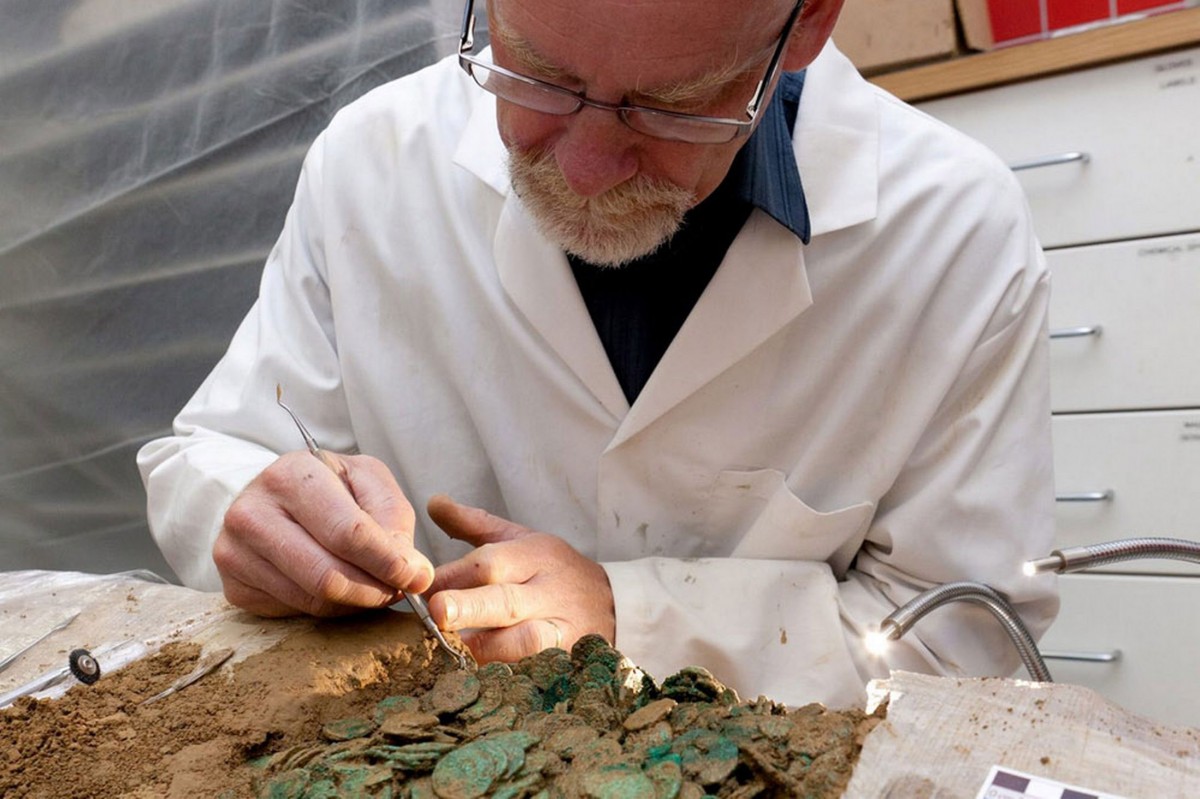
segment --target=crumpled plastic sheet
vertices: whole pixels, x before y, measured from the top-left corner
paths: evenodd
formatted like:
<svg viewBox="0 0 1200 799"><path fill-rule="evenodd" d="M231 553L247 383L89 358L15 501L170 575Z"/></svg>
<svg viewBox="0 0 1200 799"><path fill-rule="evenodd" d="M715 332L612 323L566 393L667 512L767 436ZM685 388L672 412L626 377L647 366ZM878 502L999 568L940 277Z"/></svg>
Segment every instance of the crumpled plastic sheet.
<svg viewBox="0 0 1200 799"><path fill-rule="evenodd" d="M1059 797L1048 781L1092 791L1073 795L1081 797L1099 795L1128 798L1200 796L1200 730L1160 724L1119 707L1089 689L1074 685L1006 679L957 679L894 671L888 680L872 681L868 693L875 704L887 699L887 718L869 734L843 799L973 799L981 794L992 766L1029 775L1048 786L1027 796ZM1015 796L1014 792L993 790L986 797Z"/></svg>
<svg viewBox="0 0 1200 799"><path fill-rule="evenodd" d="M433 62L456 49L462 6L442 0L0 0L0 571L30 568L108 572L144 567L175 579L150 539L135 454L143 443L168 432L172 418L216 362L256 294L262 265L281 228L306 149L337 109L371 88Z"/></svg>
<svg viewBox="0 0 1200 799"><path fill-rule="evenodd" d="M0 672L0 709L12 703L17 697L54 698L82 684L67 674L68 655L74 649L86 649L99 662L102 677L154 652L169 642L190 642L201 646L201 657L218 650L234 650L226 665L230 666L300 630L310 629L314 622L309 618L262 620L232 606L219 594L202 592L172 584L152 572L141 570L105 575L74 572L27 570L0 573L0 663L8 662Z"/></svg>

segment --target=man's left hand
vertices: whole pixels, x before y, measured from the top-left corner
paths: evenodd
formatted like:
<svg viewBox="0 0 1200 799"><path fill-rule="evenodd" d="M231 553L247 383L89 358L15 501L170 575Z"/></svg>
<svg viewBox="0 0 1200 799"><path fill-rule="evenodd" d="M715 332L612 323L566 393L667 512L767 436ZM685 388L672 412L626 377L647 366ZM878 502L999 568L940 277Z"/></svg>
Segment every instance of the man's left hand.
<svg viewBox="0 0 1200 799"><path fill-rule="evenodd" d="M445 630L459 631L478 662L502 661L513 662L552 646L568 649L585 634L597 633L612 643L615 637L615 608L606 571L557 536L531 530L477 508L462 505L443 495L436 495L427 504L429 515L448 535L476 547L463 558L437 567L428 605L433 619Z"/></svg>

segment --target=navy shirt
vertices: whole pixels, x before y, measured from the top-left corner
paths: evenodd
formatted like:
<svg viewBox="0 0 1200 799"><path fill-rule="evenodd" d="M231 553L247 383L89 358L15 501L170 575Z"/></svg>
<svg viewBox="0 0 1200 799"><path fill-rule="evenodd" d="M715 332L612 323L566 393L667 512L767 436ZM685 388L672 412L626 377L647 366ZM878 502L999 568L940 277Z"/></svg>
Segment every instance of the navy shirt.
<svg viewBox="0 0 1200 799"><path fill-rule="evenodd" d="M766 212L807 244L810 235L809 218L793 150L792 136L805 73L785 73L756 130L736 156L728 174L710 196L686 213L680 230L657 250L619 268L597 266L567 254L580 291L626 398L632 404L717 269L734 239L754 207Z"/></svg>

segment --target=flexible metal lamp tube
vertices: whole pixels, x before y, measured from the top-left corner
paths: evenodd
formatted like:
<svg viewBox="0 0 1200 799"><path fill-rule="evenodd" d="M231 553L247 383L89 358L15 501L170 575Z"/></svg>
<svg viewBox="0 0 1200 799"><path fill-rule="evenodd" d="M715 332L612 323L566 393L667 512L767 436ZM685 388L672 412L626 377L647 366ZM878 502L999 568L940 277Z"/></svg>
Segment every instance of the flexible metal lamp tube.
<svg viewBox="0 0 1200 799"><path fill-rule="evenodd" d="M1030 576L1049 571L1060 573L1072 572L1123 561L1147 558L1170 559L1182 560L1200 563L1200 542L1183 539L1156 537L1139 537L1083 546L1071 547L1053 551L1049 556L1027 562L1024 571Z"/></svg>
<svg viewBox="0 0 1200 799"><path fill-rule="evenodd" d="M880 624L880 634L887 640L897 640L903 635L919 620L935 608L952 601L965 601L983 605L999 620L1017 649L1026 669L1034 680L1041 682L1053 681L1033 638L1015 610L1004 596L986 584L968 581L959 581L936 586L921 593L886 617Z"/></svg>

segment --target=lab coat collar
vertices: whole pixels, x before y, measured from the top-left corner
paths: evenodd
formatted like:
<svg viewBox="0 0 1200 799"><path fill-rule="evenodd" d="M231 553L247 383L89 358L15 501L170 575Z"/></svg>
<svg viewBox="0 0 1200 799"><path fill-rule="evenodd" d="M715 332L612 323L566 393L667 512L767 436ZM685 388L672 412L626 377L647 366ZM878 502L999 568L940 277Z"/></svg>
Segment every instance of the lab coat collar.
<svg viewBox="0 0 1200 799"><path fill-rule="evenodd" d="M502 196L508 195L511 189L507 165L507 151L499 135L496 118L496 98L475 85L469 76L464 73L460 77L469 84L465 90L474 101L466 126L455 151L454 162L476 176Z"/></svg>
<svg viewBox="0 0 1200 799"><path fill-rule="evenodd" d="M853 65L830 41L808 69L793 141L794 149L802 178L814 237L872 220L877 216L879 183L880 120L875 89L861 78Z"/></svg>

